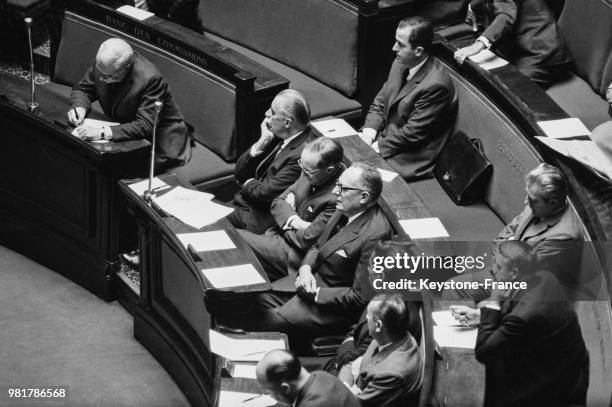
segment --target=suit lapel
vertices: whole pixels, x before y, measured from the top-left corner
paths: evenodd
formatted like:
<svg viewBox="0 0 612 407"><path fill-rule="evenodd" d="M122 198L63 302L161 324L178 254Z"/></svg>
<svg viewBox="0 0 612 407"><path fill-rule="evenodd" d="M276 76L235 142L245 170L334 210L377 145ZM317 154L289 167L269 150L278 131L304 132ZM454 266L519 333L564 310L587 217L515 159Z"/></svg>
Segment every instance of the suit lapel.
<svg viewBox="0 0 612 407"><path fill-rule="evenodd" d="M358 238L362 227L371 217L373 208L369 208L356 219L352 222L344 227L328 240L320 247L319 255L321 258L325 258L329 256L340 248L346 246L351 242ZM332 230L331 228L325 237L328 238Z"/></svg>
<svg viewBox="0 0 612 407"><path fill-rule="evenodd" d="M269 167L274 159L276 154L280 148L282 144L282 140L279 139L277 143L263 160L260 162L255 171L255 179L261 179L266 172Z"/></svg>
<svg viewBox="0 0 612 407"><path fill-rule="evenodd" d="M417 84L421 82L423 78L427 75L433 66L433 57L430 56L423 66L419 69L413 77L405 83L405 84L395 96L390 100L393 101L389 104L389 108L414 90ZM403 81L407 77L409 69L405 69L402 74L399 80Z"/></svg>

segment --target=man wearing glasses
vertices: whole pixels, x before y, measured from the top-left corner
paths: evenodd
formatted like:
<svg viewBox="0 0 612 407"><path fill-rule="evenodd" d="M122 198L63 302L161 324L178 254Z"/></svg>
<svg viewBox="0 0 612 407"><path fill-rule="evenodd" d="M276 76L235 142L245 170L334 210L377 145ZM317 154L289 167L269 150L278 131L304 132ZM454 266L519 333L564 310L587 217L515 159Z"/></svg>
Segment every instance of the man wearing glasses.
<svg viewBox="0 0 612 407"><path fill-rule="evenodd" d="M226 217L234 227L259 234L264 233L274 222L270 213L271 202L297 180L302 171L298 163L305 143L314 138L309 125L310 119L310 107L302 94L292 89L287 89L279 93L272 102L261 124L259 140L238 158L235 169L235 179L242 187L235 195L232 203L236 210Z"/></svg>
<svg viewBox="0 0 612 407"><path fill-rule="evenodd" d="M297 270L300 261L308 249L316 242L336 208L336 197L333 193L337 179L345 168L342 163L343 149L339 143L330 138L320 137L306 144L298 163L303 172L299 179L279 196L272 201L271 214L275 223L262 236L243 230L237 230L252 249L262 264L269 277L272 281L288 275L288 267Z"/></svg>
<svg viewBox="0 0 612 407"><path fill-rule="evenodd" d="M342 334L356 321L373 295L373 288L369 281L368 266L370 256L378 241L391 238L393 231L391 224L376 203L382 189L382 182L379 172L374 168L364 164L355 163L341 174L334 190L336 197L336 211L327 224L316 244L312 246L303 258L297 275L290 275L274 282L272 291L258 295L252 307L248 307L251 314L243 318L237 325L248 330L269 331L282 331L290 335L294 345L299 346L312 335L323 334Z"/></svg>
<svg viewBox="0 0 612 407"><path fill-rule="evenodd" d="M145 138L151 140L155 115L154 102L159 101L163 103L159 118L155 162L156 172L164 172L172 168L186 164L191 159L192 134L160 73L152 63L140 55L134 52L128 43L118 38L112 38L103 42L98 51L94 66L88 69L81 81L74 85L70 98L71 104L68 114L68 122L77 127L76 132L83 140L90 141L104 140L113 141L120 141ZM84 124L85 117L91 109L91 103L98 100L105 115L120 125L97 127Z"/></svg>

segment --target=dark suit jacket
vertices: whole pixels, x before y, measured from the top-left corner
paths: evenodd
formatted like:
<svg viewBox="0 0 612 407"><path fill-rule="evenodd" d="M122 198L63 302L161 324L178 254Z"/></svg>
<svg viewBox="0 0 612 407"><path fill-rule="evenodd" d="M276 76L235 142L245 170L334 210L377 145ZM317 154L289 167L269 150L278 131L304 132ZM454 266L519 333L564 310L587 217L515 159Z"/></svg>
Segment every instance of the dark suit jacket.
<svg viewBox="0 0 612 407"><path fill-rule="evenodd" d="M271 213L273 217L278 231L289 245L303 255L316 241L323 231L329 219L335 211L336 203L336 196L332 193L337 180L342 171L341 170L324 184L314 187L306 175L302 174L299 179L280 195L271 202ZM303 230L292 230L282 231L283 227L289 218L296 215L305 221L311 222L310 226ZM294 203L295 209L285 200L291 192L294 196Z"/></svg>
<svg viewBox="0 0 612 407"><path fill-rule="evenodd" d="M379 343L374 339L363 356L360 367L360 372L355 384L363 391L357 396L362 407L368 406L377 407L409 407L418 405L418 391L421 387L423 363L418 346L414 338L409 333L405 340L393 343L379 352L378 349Z"/></svg>
<svg viewBox="0 0 612 407"><path fill-rule="evenodd" d="M295 407L359 407L359 403L347 387L336 377L326 372L320 371L316 371L311 373L311 375L309 379L300 391L296 400Z"/></svg>
<svg viewBox="0 0 612 407"><path fill-rule="evenodd" d="M481 320L476 343L476 358L486 366L486 406L542 406L585 405L589 370L589 359L577 317L556 277L547 271L539 271L525 278L528 288L518 292L511 300L503 302L501 311L488 308L481 308Z"/></svg>
<svg viewBox="0 0 612 407"><path fill-rule="evenodd" d="M566 63L569 59L558 31L555 17L545 0L485 0L485 10L490 23L482 35L492 42L496 51L500 51L512 64L520 68L527 67L541 67L558 65Z"/></svg>
<svg viewBox="0 0 612 407"><path fill-rule="evenodd" d="M406 66L394 60L388 79L374 100L366 117L364 127L376 129L380 132L377 139L381 156L407 181L430 177L437 157L449 138L456 110L456 99L454 86L450 78L443 70L440 63L431 55L427 61L408 82L404 82L408 74Z"/></svg>
<svg viewBox="0 0 612 407"><path fill-rule="evenodd" d="M235 169L235 177L238 182L242 183L251 178L255 179L244 186L234 197L233 204L250 212L246 229L256 233L262 233L275 223L269 211L271 202L297 180L301 173L301 169L298 163L305 143L315 137L310 128L308 127L276 155L276 147L283 142L279 139L269 144L263 153L255 157L250 156L250 149L244 152L237 161Z"/></svg>
<svg viewBox="0 0 612 407"><path fill-rule="evenodd" d="M557 215L545 221L541 221L536 225L527 229L533 219L533 214L528 204L521 214L517 215L500 233L495 240L500 241L511 239L524 241L533 246L538 259L539 268L554 272L563 282L573 282L577 277L582 251L583 232L581 223L569 205Z"/></svg>
<svg viewBox="0 0 612 407"><path fill-rule="evenodd" d="M71 108L82 107L90 111L92 101L98 100L105 115L121 125L111 127L114 141L145 138L151 140L155 115L153 105L157 99L164 103L160 113L156 146L156 168L161 169L183 165L191 159L192 136L177 105L174 100L168 86L155 66L145 58L135 52L134 62L126 76L120 83L108 84L99 80L94 67L89 68L80 82L74 85L71 95Z"/></svg>
<svg viewBox="0 0 612 407"><path fill-rule="evenodd" d="M300 292L277 310L279 315L302 330L313 333L344 333L359 317L368 302L375 294L369 279L368 265L372 251L379 240L387 240L393 235L393 229L383 212L375 205L367 210L352 222L341 229L331 238L329 236L343 216L339 211L333 215L317 243L310 248L302 263L310 265L320 288L317 301ZM295 276L290 275L273 283L273 288L281 291L294 290Z"/></svg>

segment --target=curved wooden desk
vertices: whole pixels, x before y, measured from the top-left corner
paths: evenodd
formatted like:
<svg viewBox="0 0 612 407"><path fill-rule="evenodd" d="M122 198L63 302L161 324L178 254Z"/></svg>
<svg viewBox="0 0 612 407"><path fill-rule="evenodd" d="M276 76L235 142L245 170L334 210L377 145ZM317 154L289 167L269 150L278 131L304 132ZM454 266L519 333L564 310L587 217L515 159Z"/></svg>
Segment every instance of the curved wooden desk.
<svg viewBox="0 0 612 407"><path fill-rule="evenodd" d="M137 174L146 168L148 141L142 140L119 143L87 143L77 138L60 126L65 123L69 100L39 86L36 97L40 105L40 117L29 113L25 109L30 97L29 82L5 76L0 77L0 114L0 132L2 139L0 154L0 211L3 221L0 227L0 241L5 245L64 275L104 299L111 300L111 285L114 275L114 266L118 259L118 209L119 203L116 183L121 178Z"/></svg>
<svg viewBox="0 0 612 407"><path fill-rule="evenodd" d="M242 292L246 294L269 290L271 286L265 272L252 252L228 221L224 218L198 231L225 230L237 248L227 250L199 252L197 262L175 235L198 230L151 207L122 181L119 186L136 218L140 242L141 274L140 297L134 309L134 335L160 362L172 376L193 405L214 406L219 387L220 373L218 359L210 352L208 331L211 326L210 314L205 303L213 298L216 305L223 302L224 292ZM252 263L266 283L229 289L215 289L204 277L200 270L208 268L234 265ZM190 184L173 175L160 176L170 186L180 185L187 188L193 188Z"/></svg>

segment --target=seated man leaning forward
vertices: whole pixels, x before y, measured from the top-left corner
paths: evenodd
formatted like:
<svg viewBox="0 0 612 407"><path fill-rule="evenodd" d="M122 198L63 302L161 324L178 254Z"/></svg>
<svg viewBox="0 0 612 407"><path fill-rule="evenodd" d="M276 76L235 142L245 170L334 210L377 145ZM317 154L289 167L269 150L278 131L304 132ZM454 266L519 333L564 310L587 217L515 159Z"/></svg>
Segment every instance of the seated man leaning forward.
<svg viewBox="0 0 612 407"><path fill-rule="evenodd" d="M339 379L346 383L359 400L362 407L368 406L377 407L409 407L418 405L419 390L421 386L423 364L417 343L408 330L410 318L405 304L400 295L381 294L374 297L367 307L367 320L368 330L373 339L364 355L343 366L338 375Z"/></svg>
<svg viewBox="0 0 612 407"><path fill-rule="evenodd" d="M334 376L324 371L317 371L309 373L302 367L299 358L290 352L283 350L272 350L264 355L256 367L256 376L259 383L265 393L270 395L279 402L296 407L359 407L359 403L351 393L347 387Z"/></svg>
<svg viewBox="0 0 612 407"><path fill-rule="evenodd" d="M357 320L368 302L373 296L374 290L369 280L368 268L370 256L379 240L389 239L393 233L392 226L377 204L382 188L381 174L373 167L354 162L340 177L334 190L337 200L335 213L330 219L316 244L311 247L303 259L297 276L290 275L274 282L271 292L257 294L252 307L244 307L250 314L243 315L233 324L249 330L266 331L280 331L288 333L295 339L305 339L308 335L343 333Z"/></svg>
<svg viewBox="0 0 612 407"><path fill-rule="evenodd" d="M156 172L163 172L175 167L184 165L190 160L193 137L178 107L175 103L168 86L155 66L149 61L134 51L127 42L117 38L111 38L102 43L96 56L95 65L87 70L82 80L73 86L70 99L71 105L68 114L68 122L77 127L76 131L81 138L88 141L101 140L123 141L133 139L147 139L151 141L155 115L154 102L159 101L163 103L157 130L155 164ZM106 116L121 124L101 128L93 127L82 124L93 103L98 100Z"/></svg>
<svg viewBox="0 0 612 407"><path fill-rule="evenodd" d="M398 55L393 63L387 80L373 102L366 117L361 136L364 141L378 151L385 160L407 181L411 181L431 177L435 161L449 137L455 114L457 102L453 83L440 64L430 53L433 39L433 29L430 22L420 17L410 17L401 21L398 26L393 50Z"/></svg>
<svg viewBox="0 0 612 407"><path fill-rule="evenodd" d="M296 272L302 258L308 249L316 242L336 208L336 198L333 192L337 179L345 168L342 163L343 147L331 138L321 137L307 143L298 162L303 171L301 177L283 193L272 201L271 212L275 224L262 235L239 229L238 232L254 251L272 281L288 275L288 267L292 267Z"/></svg>
<svg viewBox="0 0 612 407"><path fill-rule="evenodd" d="M234 227L261 234L274 224L270 211L271 202L297 180L301 172L298 162L305 143L315 137L310 128L310 107L302 94L289 88L281 92L275 97L261 125L261 134L259 140L238 158L235 169L235 177L241 188L235 195L232 202L236 210L226 218Z"/></svg>
<svg viewBox="0 0 612 407"><path fill-rule="evenodd" d="M497 284L483 307L477 310L464 306L451 306L451 311L456 318L465 325L479 325L475 351L477 359L485 365L486 372L485 405L493 407L556 406L585 406L589 378L589 357L573 305L567 298L564 290L552 273L537 268L532 249L526 242L507 241L500 244L495 251L494 280Z"/></svg>

